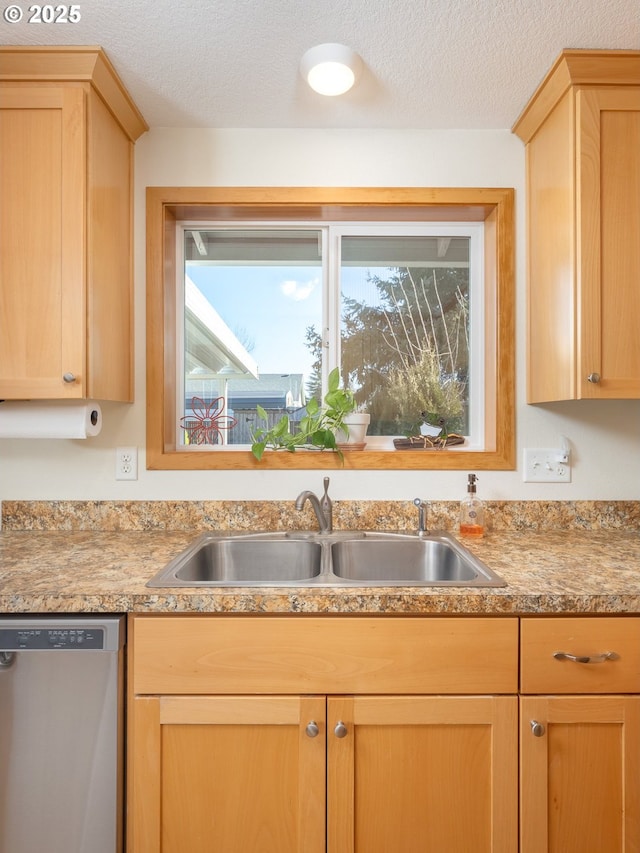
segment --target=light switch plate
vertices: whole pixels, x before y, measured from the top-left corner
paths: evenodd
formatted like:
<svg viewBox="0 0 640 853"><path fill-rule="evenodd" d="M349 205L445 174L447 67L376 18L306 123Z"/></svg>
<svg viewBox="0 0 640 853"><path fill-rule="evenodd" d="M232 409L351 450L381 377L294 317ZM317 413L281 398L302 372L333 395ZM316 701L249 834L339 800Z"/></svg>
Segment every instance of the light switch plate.
<svg viewBox="0 0 640 853"><path fill-rule="evenodd" d="M563 455L562 448L525 448L523 455L523 482L571 482L571 467L569 462L560 461Z"/></svg>

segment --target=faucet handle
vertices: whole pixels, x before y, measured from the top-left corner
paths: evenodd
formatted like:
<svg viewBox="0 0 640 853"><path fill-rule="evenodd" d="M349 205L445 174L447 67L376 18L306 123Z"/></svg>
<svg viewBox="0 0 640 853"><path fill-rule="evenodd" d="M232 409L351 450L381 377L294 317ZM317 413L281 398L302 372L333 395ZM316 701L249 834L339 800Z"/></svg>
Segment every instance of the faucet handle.
<svg viewBox="0 0 640 853"><path fill-rule="evenodd" d="M427 515L429 504L428 502L420 498L415 498L413 501L414 505L418 508L418 534L423 534L428 532L426 527L427 519Z"/></svg>
<svg viewBox="0 0 640 853"><path fill-rule="evenodd" d="M328 491L330 479L327 475L323 479L324 493L320 502L320 506L325 518L328 528L328 532L332 532L332 501L328 494Z"/></svg>

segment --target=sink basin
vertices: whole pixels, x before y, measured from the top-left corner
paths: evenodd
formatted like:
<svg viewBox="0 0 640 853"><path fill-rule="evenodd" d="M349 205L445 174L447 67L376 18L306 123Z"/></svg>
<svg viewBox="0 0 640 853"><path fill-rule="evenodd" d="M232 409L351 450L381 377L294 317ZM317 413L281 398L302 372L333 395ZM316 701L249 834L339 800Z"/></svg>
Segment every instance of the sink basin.
<svg viewBox="0 0 640 853"><path fill-rule="evenodd" d="M198 587L301 587L322 586L345 587L390 586L459 586L478 587L505 586L504 582L451 535L444 533L419 536L413 534L346 531L324 534L307 531L246 534L203 534L150 580L146 585L155 588Z"/></svg>
<svg viewBox="0 0 640 853"><path fill-rule="evenodd" d="M318 576L321 572L322 560L322 547L319 542L306 539L293 539L285 536L271 537L221 537L205 534L183 552L150 582L149 586L169 586L258 585L267 582L271 584L299 583Z"/></svg>
<svg viewBox="0 0 640 853"><path fill-rule="evenodd" d="M448 537L417 537L394 539L372 536L363 539L340 541L332 544L332 569L337 577L358 582L411 585L419 584L440 585L495 585L497 576L454 540Z"/></svg>

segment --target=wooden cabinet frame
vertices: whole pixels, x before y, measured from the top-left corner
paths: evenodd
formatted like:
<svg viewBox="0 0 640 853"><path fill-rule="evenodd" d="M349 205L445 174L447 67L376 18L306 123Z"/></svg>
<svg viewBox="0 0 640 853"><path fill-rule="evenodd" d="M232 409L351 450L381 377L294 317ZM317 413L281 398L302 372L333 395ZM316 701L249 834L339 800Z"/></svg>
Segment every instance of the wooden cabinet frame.
<svg viewBox="0 0 640 853"><path fill-rule="evenodd" d="M133 399L133 264L132 203L133 143L148 128L103 51L94 47L56 47L0 46L0 379L0 399L97 399L129 402Z"/></svg>
<svg viewBox="0 0 640 853"><path fill-rule="evenodd" d="M525 617L521 619L521 694L520 703L520 749L521 853L640 853L640 695L640 617L568 616L553 618Z"/></svg>
<svg viewBox="0 0 640 853"><path fill-rule="evenodd" d="M521 699L521 853L598 853L605 850L617 853L637 853L640 849L640 696L528 696ZM545 727L543 734L535 737L532 732L532 720Z"/></svg>
<svg viewBox="0 0 640 853"><path fill-rule="evenodd" d="M410 838L426 834L425 815L435 815L428 828L440 849L467 851L469 832L474 833L473 850L512 853L518 845L518 715L520 734L520 853L636 853L640 851L640 714L639 617L335 617L160 615L130 617L129 853L174 853L170 809L162 810L162 803L180 799L186 760L198 764L200 747L185 728L209 727L202 744L225 743L224 727L236 732L229 740L233 762L242 755L248 767L268 764L271 745L287 737L293 756L286 771L292 819L285 849L305 853L342 853L380 849L410 849ZM453 787L466 806L446 817ZM237 740L237 731L254 727L260 737ZM523 687L517 699L518 653ZM162 776L174 772L176 777L163 790ZM195 808L192 822L196 824L206 810ZM596 656L593 664L579 662L586 655ZM390 821L401 821L388 837ZM207 789L206 775L195 789ZM174 756L184 754L182 770Z"/></svg>
<svg viewBox="0 0 640 853"><path fill-rule="evenodd" d="M267 826L288 798L290 817L277 819L268 831L280 850L295 853L350 853L390 849L387 842L402 831L407 839L430 837L437 846L472 842L481 853L513 853L517 840L517 620L512 618L292 617L132 616L130 619L129 722L129 853L179 853L178 837L189 827L198 827L198 838L220 832L224 851L239 853L255 848L252 827L242 825L235 840L214 820L200 792L207 791L216 803L227 794L211 774L230 772L229 791L260 790L261 826ZM272 791L253 776L268 777L276 766L280 786ZM459 796L465 797L466 818L459 821ZM194 797L184 804L183 789L193 785ZM237 821L232 802L223 808L231 821ZM192 853L201 853L196 839ZM388 791L391 774L396 780Z"/></svg>
<svg viewBox="0 0 640 853"><path fill-rule="evenodd" d="M514 792L517 787L517 701L515 696L341 696L328 699L327 853L410 850L415 839L429 834L429 849L454 852L465 849L473 835L474 850L496 853L513 853L517 843L517 810ZM376 767L381 757L403 748L405 756L415 752L419 736L430 744L428 764L403 765L391 778L392 760L380 771L376 786ZM379 744L376 753L370 747L387 731L390 750ZM402 817L386 824L386 817L401 804ZM340 722L347 728L347 736L338 739L333 731ZM454 790L457 801L454 805L456 820L451 822L451 794Z"/></svg>
<svg viewBox="0 0 640 853"><path fill-rule="evenodd" d="M640 344L637 331L640 321L640 240L640 171L637 165L640 146L640 51L564 50L512 128L526 145L528 257L527 310L528 317L527 399L529 403L584 399L640 399Z"/></svg>
<svg viewBox="0 0 640 853"><path fill-rule="evenodd" d="M209 732L221 727L220 741L224 744L224 727L287 729L293 732L299 748L297 769L287 781L292 800L289 807L296 812L297 853L320 853L324 851L326 776L325 727L325 698L310 696L180 696L158 697L137 697L129 706L133 716L134 745L130 758L132 789L130 803L135 818L129 832L128 849L137 853L180 853L183 840L174 828L180 820L187 820L199 835L208 839L216 829L214 809L232 810L240 835L242 822L249 820L243 809L254 812L259 805L275 814L262 814L263 821L273 819L276 831L285 831L285 816L278 820L281 807L275 778L271 795L259 804L241 778L235 777L235 786L230 788L226 777L216 785L216 767L208 765L208 774L197 778L204 800L187 801L179 794L186 781L179 768L172 773L161 765L167 754L184 753L180 748L187 740L178 738L174 752L167 744L172 727L177 731L206 727ZM258 752L244 753L235 746L243 741L237 738L228 744L229 764L236 767L258 765L262 758ZM201 774L201 769L187 752L181 756L190 766L182 772ZM310 720L317 721L320 731L317 737L308 737L304 728ZM243 847L232 846L231 840L221 839L222 849L240 851ZM278 740L274 738L275 745L266 755L269 760L277 760ZM163 802L174 805L179 814L160 807ZM261 768L253 768L252 779ZM166 792L162 786L175 786Z"/></svg>

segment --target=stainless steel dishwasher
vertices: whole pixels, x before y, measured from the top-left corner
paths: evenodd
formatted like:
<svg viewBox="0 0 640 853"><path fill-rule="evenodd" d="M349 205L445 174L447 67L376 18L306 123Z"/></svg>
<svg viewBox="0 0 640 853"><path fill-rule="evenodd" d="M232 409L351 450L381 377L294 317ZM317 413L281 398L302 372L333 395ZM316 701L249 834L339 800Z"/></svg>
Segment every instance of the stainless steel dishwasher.
<svg viewBox="0 0 640 853"><path fill-rule="evenodd" d="M0 853L121 853L123 846L123 704L124 616L17 617L0 617Z"/></svg>

